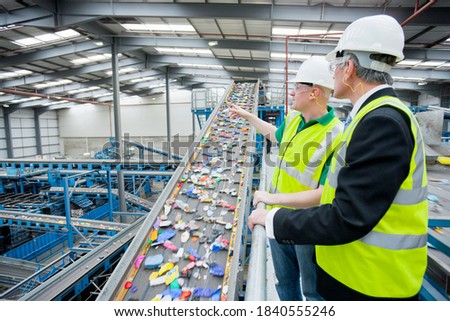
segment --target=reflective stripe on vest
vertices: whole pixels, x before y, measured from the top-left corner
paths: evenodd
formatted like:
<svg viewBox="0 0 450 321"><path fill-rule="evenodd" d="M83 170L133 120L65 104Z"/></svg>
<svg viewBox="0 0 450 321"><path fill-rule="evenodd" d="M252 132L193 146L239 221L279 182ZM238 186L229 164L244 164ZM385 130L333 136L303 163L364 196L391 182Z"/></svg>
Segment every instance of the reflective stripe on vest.
<svg viewBox="0 0 450 321"><path fill-rule="evenodd" d="M320 165L327 150L332 149L333 142L339 135L342 130L342 125L338 122L330 131L326 133L325 138L323 141L319 143L319 146L308 161L308 163L301 173L297 168L288 164L283 160L279 158L278 161L277 167L286 172L290 176L296 179L300 183L312 189L316 189L319 185L319 181L314 179L314 174L317 170ZM276 188L272 185L271 187L275 192Z"/></svg>
<svg viewBox="0 0 450 321"><path fill-rule="evenodd" d="M382 233L374 231L372 231L366 235L359 240L360 241L366 244L392 250L400 250L420 248L426 246L427 242L427 234L415 235L398 235Z"/></svg>

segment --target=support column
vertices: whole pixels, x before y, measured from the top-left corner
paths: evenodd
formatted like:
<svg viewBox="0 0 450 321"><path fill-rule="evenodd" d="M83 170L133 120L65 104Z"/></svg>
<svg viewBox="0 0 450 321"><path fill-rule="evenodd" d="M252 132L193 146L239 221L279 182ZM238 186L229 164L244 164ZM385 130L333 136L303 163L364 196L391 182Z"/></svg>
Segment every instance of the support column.
<svg viewBox="0 0 450 321"><path fill-rule="evenodd" d="M123 156L121 124L120 101L120 85L119 81L118 60L118 46L116 37L114 37L112 43L112 78L113 94L114 116L115 141L116 151L116 160L120 162L120 164L117 168L118 193L119 203L119 208L122 213L127 211L125 200L124 179L122 164L122 160Z"/></svg>
<svg viewBox="0 0 450 321"><path fill-rule="evenodd" d="M171 159L172 157L171 142L171 138L170 117L170 88L169 75L170 77L169 67L166 67L166 110L167 130L167 138L168 154L168 158Z"/></svg>
<svg viewBox="0 0 450 321"><path fill-rule="evenodd" d="M10 120L10 119L9 115L15 111L15 109L5 108L3 108L4 119L5 127L5 136L7 152L7 156L9 159L14 158L11 129Z"/></svg>
<svg viewBox="0 0 450 321"><path fill-rule="evenodd" d="M196 115L194 109L192 109L192 134L195 140L195 117Z"/></svg>
<svg viewBox="0 0 450 321"><path fill-rule="evenodd" d="M68 178L64 178L64 199L65 209L66 223L66 227L68 231L68 248L71 249L73 248L73 230L71 220L71 213L70 200L69 187L69 183Z"/></svg>
<svg viewBox="0 0 450 321"><path fill-rule="evenodd" d="M34 119L35 127L36 145L37 153L38 155L42 155L43 151L42 148L42 144L40 126L39 117L43 112L36 108L34 110Z"/></svg>
<svg viewBox="0 0 450 321"><path fill-rule="evenodd" d="M111 182L112 178L111 177L111 171L109 168L107 171L107 180L108 192L108 196L109 212L110 210L109 217L109 221L112 222L113 222L113 202L112 198L113 198Z"/></svg>

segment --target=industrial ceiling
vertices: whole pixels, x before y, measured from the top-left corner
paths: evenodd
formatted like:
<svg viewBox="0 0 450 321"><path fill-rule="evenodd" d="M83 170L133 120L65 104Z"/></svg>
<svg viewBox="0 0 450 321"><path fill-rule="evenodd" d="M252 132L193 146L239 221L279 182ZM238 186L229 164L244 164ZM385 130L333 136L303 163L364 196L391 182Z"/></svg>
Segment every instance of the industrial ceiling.
<svg viewBox="0 0 450 321"><path fill-rule="evenodd" d="M302 61L312 56L323 56L335 47L340 35L351 22L363 16L387 13L402 23L405 34L405 60L393 68L395 87L403 98L416 102L419 92L440 97L444 104L448 104L450 74L450 1L374 0L340 0L327 2L312 0L167 0L163 1L145 0L1 0L0 5L0 106L12 108L41 108L45 110L67 108L87 103L109 105L113 102L112 55L117 57L121 98L128 96L148 96L164 93L166 77L170 83L170 90L191 89L227 84L232 79L262 79L270 88L282 90L286 77L293 77ZM286 59L289 73L285 75Z"/></svg>

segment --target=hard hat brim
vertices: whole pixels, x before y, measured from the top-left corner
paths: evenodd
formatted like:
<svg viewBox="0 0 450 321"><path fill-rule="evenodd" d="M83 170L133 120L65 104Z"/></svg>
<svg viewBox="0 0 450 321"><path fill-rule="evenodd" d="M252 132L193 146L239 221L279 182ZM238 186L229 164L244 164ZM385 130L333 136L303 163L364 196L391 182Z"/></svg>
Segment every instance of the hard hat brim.
<svg viewBox="0 0 450 321"><path fill-rule="evenodd" d="M338 50L337 51L336 49L328 53L325 57L326 60L330 62L331 61L335 59L336 58L336 54Z"/></svg>

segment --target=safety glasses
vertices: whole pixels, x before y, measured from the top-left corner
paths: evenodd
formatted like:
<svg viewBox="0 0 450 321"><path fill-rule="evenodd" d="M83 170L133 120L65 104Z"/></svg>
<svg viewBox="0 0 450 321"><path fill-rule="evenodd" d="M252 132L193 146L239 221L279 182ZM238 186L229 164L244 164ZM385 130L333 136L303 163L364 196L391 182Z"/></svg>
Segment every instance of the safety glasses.
<svg viewBox="0 0 450 321"><path fill-rule="evenodd" d="M311 83L295 83L295 85L294 89L296 93L302 93L311 90L311 87L314 85Z"/></svg>
<svg viewBox="0 0 450 321"><path fill-rule="evenodd" d="M329 63L329 70L332 75L334 75L337 68L339 65L339 68L341 68L343 67L342 64L344 62L343 58L337 58L333 60Z"/></svg>

